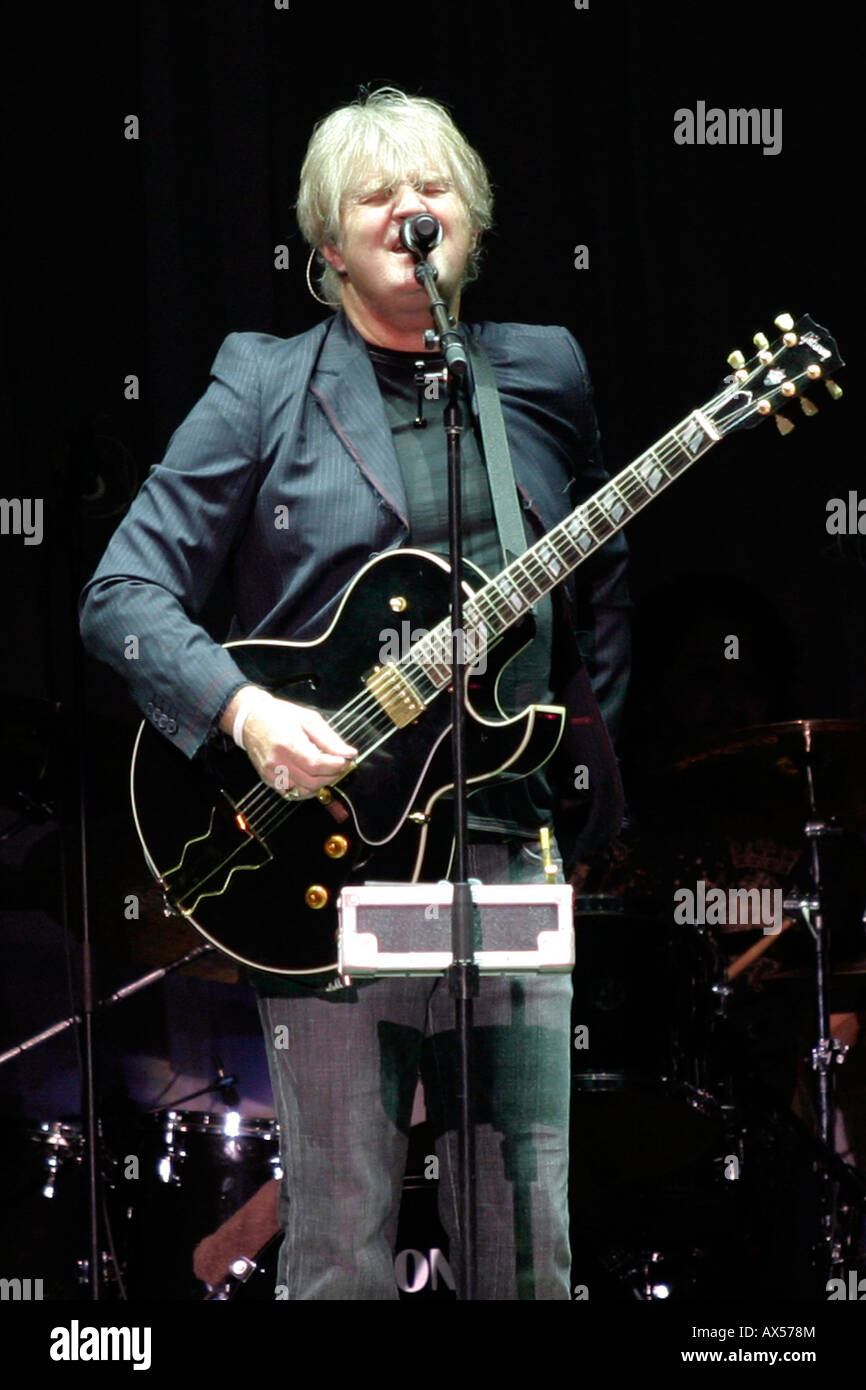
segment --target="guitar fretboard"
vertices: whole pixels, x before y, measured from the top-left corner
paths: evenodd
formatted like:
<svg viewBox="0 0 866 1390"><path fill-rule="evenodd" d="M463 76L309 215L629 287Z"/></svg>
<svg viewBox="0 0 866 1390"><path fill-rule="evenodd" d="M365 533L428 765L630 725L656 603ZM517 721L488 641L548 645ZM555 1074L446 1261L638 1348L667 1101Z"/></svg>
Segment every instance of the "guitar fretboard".
<svg viewBox="0 0 866 1390"><path fill-rule="evenodd" d="M545 596L594 553L644 507L714 445L723 435L698 409L578 507L569 516L467 600L463 607L465 659L470 665ZM415 643L396 667L426 703L450 682L454 644L450 621L446 619Z"/></svg>

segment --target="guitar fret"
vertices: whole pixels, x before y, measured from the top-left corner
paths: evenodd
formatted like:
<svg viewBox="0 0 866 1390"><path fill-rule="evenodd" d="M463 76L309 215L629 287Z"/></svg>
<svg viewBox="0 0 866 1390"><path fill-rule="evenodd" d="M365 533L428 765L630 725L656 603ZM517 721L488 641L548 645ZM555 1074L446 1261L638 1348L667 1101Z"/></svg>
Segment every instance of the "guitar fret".
<svg viewBox="0 0 866 1390"><path fill-rule="evenodd" d="M615 524L602 506L599 498L594 498L584 505L584 514L592 532L597 540L606 539L616 528Z"/></svg>
<svg viewBox="0 0 866 1390"><path fill-rule="evenodd" d="M538 554L539 561L543 566L546 572L555 583L559 576L564 571L565 563L558 553L553 538L553 533L550 533L541 544Z"/></svg>
<svg viewBox="0 0 866 1390"><path fill-rule="evenodd" d="M669 478L655 458L654 453L649 457L645 457L637 466L636 471L642 482L647 488L651 495L655 495Z"/></svg>
<svg viewBox="0 0 866 1390"><path fill-rule="evenodd" d="M494 626L498 614L488 598L482 589L468 602L464 606L464 617L473 624L482 624L488 627Z"/></svg>
<svg viewBox="0 0 866 1390"><path fill-rule="evenodd" d="M679 448L680 456L678 472L686 467L716 442L720 436L709 421L696 411L672 432Z"/></svg>
<svg viewBox="0 0 866 1390"><path fill-rule="evenodd" d="M580 510L586 523L594 538L597 542L606 538L610 533L610 519L599 505L598 497L594 496L586 501L579 510ZM601 535L597 534L601 528Z"/></svg>
<svg viewBox="0 0 866 1390"><path fill-rule="evenodd" d="M579 554L586 555L596 546L598 538L594 534L583 513L584 509L580 509L562 523Z"/></svg>
<svg viewBox="0 0 866 1390"><path fill-rule="evenodd" d="M530 606L520 590L510 579L507 570L497 583L498 590L505 602L516 615L520 613Z"/></svg>
<svg viewBox="0 0 866 1390"><path fill-rule="evenodd" d="M430 699L437 693L441 683L442 676L446 673L448 668L446 664L438 662L431 657L428 661L423 654L414 653L406 660L405 671L413 685L417 689L420 696L426 701Z"/></svg>
<svg viewBox="0 0 866 1390"><path fill-rule="evenodd" d="M637 472L633 465L628 471L628 476L621 485L625 496L625 484L628 483L628 489L627 499L633 513L645 505L653 495Z"/></svg>
<svg viewBox="0 0 866 1390"><path fill-rule="evenodd" d="M669 479L671 476L665 464L659 456L656 446L652 446L646 451L646 455L661 468L662 471ZM660 443L666 443L663 439Z"/></svg>
<svg viewBox="0 0 866 1390"><path fill-rule="evenodd" d="M499 589L498 581L492 581L483 591L486 600L490 606L492 624L497 631L505 630L511 619L511 611Z"/></svg>
<svg viewBox="0 0 866 1390"><path fill-rule="evenodd" d="M524 567L529 574L531 581L537 590L539 597L548 593L553 586L553 581L547 567L542 560L539 553L530 551L524 558Z"/></svg>
<svg viewBox="0 0 866 1390"><path fill-rule="evenodd" d="M562 522L547 538L554 547L557 555L562 559L569 570L575 566L579 561L582 553L578 548L566 530Z"/></svg>
<svg viewBox="0 0 866 1390"><path fill-rule="evenodd" d="M448 624L440 624L414 645L404 662L407 672L410 666L422 672L426 678L432 682L435 692L441 687L442 679L450 669L443 643L447 640Z"/></svg>
<svg viewBox="0 0 866 1390"><path fill-rule="evenodd" d="M693 460L694 455L691 454L675 430L671 435L671 443L672 447L668 457L668 467L667 472L670 479L676 478Z"/></svg>
<svg viewBox="0 0 866 1390"><path fill-rule="evenodd" d="M450 681L452 669L452 646L454 641L450 625L444 623L439 625L416 644L401 666L403 673L414 682L419 693L426 699L431 698ZM490 637L490 624L484 620L479 610L480 604L489 603L489 596L479 593L463 607L465 640L461 654L467 666L474 666L484 653ZM423 679L427 679L432 688L428 693L424 690Z"/></svg>
<svg viewBox="0 0 866 1390"><path fill-rule="evenodd" d="M613 514L614 521L619 525L631 515L631 507L626 495L617 483L616 478L612 478L607 486L605 496L607 492L613 492L616 499L616 510Z"/></svg>
<svg viewBox="0 0 866 1390"><path fill-rule="evenodd" d="M614 527L620 526L630 515L629 509L622 495L611 482L596 499L596 506L603 509L603 513L608 521L613 523Z"/></svg>
<svg viewBox="0 0 866 1390"><path fill-rule="evenodd" d="M535 591L535 598L529 597L530 606L545 593L546 589L538 584L530 572L529 567L532 563L534 558L532 549L520 557L511 568L519 570L518 586L521 579L529 584Z"/></svg>

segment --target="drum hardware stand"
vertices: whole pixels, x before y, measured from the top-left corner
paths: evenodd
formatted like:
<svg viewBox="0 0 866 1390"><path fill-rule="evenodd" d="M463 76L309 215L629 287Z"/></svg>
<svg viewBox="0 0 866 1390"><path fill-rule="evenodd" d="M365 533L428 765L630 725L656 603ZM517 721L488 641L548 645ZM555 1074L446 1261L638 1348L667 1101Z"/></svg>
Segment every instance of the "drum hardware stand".
<svg viewBox="0 0 866 1390"><path fill-rule="evenodd" d="M144 1113L149 1114L158 1114L173 1110L202 1095L208 1095L225 1091L237 1086L239 1078L236 1074L223 1074L216 1077L211 1084L201 1087L174 1100L168 1104L162 1104L148 1108ZM233 1110L234 1106L229 1106L229 1113ZM205 949L216 949L209 946Z"/></svg>
<svg viewBox="0 0 866 1390"><path fill-rule="evenodd" d="M799 912L815 942L816 994L816 1008L819 1034L817 1042L810 1051L811 1067L818 1077L819 1119L822 1141L835 1152L835 1068L843 1062L850 1048L829 1035L829 1007L826 996L827 981L829 977L829 947L828 934L823 924L820 896L811 896L784 901L783 906ZM841 832L821 825L811 824L806 827L806 834L814 839L826 835Z"/></svg>
<svg viewBox="0 0 866 1390"><path fill-rule="evenodd" d="M814 1263L834 1270L843 1258L839 1224L839 1180L832 1161L836 1159L836 1067L843 1062L847 1049L830 1036L829 1025L830 933L823 914L823 878L820 848L821 841L842 833L831 819L824 821L818 816L812 760L812 731L808 722L805 727L805 768L810 818L804 824L803 832L809 847L811 890L800 906L801 914L815 943L815 992L817 1040L811 1051L811 1067L817 1078L820 1138L831 1159L820 1178L819 1213L819 1235L814 1247Z"/></svg>
<svg viewBox="0 0 866 1390"><path fill-rule="evenodd" d="M722 983L716 982L711 987L711 992L717 1001L717 1006L715 1012L717 1017L724 1018L727 1016L727 1006L728 1000L734 991L728 982ZM726 981L731 977L727 974Z"/></svg>
<svg viewBox="0 0 866 1390"><path fill-rule="evenodd" d="M240 1255L233 1259L228 1271L229 1276L224 1282L209 1289L203 1301L229 1301L234 1289L246 1283L259 1268L258 1262L247 1255Z"/></svg>

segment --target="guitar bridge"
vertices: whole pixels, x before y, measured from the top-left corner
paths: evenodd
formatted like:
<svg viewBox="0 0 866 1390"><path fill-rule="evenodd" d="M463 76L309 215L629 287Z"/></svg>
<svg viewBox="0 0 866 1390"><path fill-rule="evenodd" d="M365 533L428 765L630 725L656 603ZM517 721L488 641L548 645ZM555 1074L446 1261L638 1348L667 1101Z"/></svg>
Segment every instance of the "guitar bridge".
<svg viewBox="0 0 866 1390"><path fill-rule="evenodd" d="M364 684L396 727L402 728L414 721L426 708L423 699L406 678L394 665L375 666L370 675L364 679Z"/></svg>

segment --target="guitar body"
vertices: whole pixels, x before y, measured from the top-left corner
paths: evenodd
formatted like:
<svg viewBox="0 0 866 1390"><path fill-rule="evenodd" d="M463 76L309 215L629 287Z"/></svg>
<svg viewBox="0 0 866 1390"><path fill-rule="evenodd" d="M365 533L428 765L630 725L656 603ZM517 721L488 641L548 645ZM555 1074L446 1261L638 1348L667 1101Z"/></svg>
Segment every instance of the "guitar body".
<svg viewBox="0 0 866 1390"><path fill-rule="evenodd" d="M404 727L393 726L365 693L363 679L399 641L404 652L420 631L432 631L449 613L450 569L446 561L419 551L394 551L376 558L361 570L347 590L329 630L316 642L244 641L226 644L246 676L284 699L316 707L329 720L361 705L372 706L387 730L383 739L360 712L354 746L373 745L332 791L329 805L315 797L292 803L258 781L246 755L222 735L189 760L146 722L139 729L130 775L135 823L149 864L170 905L221 950L246 965L287 975L303 976L332 973L336 963L337 901L343 884L374 879L433 881L447 874L451 856L450 698L444 691ZM558 707L531 706L513 718L504 717L495 697L499 676L532 635L531 617L487 654L484 675L470 671L466 693L469 791L525 776L546 762L562 737L565 712ZM486 577L467 563L466 593Z"/></svg>

